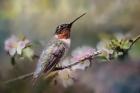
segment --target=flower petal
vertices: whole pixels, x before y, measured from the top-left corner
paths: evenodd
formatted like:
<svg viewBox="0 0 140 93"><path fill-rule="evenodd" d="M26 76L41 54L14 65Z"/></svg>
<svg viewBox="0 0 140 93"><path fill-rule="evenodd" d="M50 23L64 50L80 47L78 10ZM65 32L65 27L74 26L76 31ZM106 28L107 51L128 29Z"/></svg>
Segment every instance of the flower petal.
<svg viewBox="0 0 140 93"><path fill-rule="evenodd" d="M29 44L31 42L27 39L26 39L23 41L25 45Z"/></svg>
<svg viewBox="0 0 140 93"><path fill-rule="evenodd" d="M83 47L78 48L73 51L72 54L72 58L73 56L72 61L77 62L81 61L87 58L89 58L97 54L97 51L91 47L87 46L83 46Z"/></svg>
<svg viewBox="0 0 140 93"><path fill-rule="evenodd" d="M6 40L4 44L4 47L5 51L9 51L11 49L11 45L9 41L10 40Z"/></svg>
<svg viewBox="0 0 140 93"><path fill-rule="evenodd" d="M11 49L16 47L18 40L13 34L11 37L6 40L5 39L4 46L5 50L8 51Z"/></svg>
<svg viewBox="0 0 140 93"><path fill-rule="evenodd" d="M10 56L14 56L16 52L16 48L13 48L9 50L9 54Z"/></svg>
<svg viewBox="0 0 140 93"><path fill-rule="evenodd" d="M65 87L71 86L74 82L73 77L74 79L74 74L72 70L70 69L65 69L58 72L58 74L57 79L59 83L60 83Z"/></svg>
<svg viewBox="0 0 140 93"><path fill-rule="evenodd" d="M24 49L25 47L25 43L23 41L19 41L17 47L17 54L21 55L23 47Z"/></svg>

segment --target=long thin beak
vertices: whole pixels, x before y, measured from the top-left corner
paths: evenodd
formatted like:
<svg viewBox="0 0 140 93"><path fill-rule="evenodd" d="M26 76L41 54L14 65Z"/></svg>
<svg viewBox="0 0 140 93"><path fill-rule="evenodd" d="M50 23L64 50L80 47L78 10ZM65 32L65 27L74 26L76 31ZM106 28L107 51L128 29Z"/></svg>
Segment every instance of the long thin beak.
<svg viewBox="0 0 140 93"><path fill-rule="evenodd" d="M79 19L87 13L85 13L83 14L78 17L68 25L70 25L70 28L73 24L74 23Z"/></svg>

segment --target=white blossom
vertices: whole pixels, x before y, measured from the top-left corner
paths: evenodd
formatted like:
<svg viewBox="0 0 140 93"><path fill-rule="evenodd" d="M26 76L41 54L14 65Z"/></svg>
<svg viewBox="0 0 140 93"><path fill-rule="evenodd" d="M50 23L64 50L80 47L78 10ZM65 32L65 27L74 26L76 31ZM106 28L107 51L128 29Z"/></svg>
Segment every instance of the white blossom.
<svg viewBox="0 0 140 93"><path fill-rule="evenodd" d="M75 70L74 70L70 68L65 68L67 69L59 70L58 72L57 79L58 83L62 84L65 88L66 87L73 85L74 81L75 78L76 80L76 75ZM71 63L69 58L66 58L66 59L62 61L59 65L60 67L60 64L63 68L63 66L67 66L71 64L73 63Z"/></svg>
<svg viewBox="0 0 140 93"><path fill-rule="evenodd" d="M64 67L68 67L64 69L58 71L58 74L57 79L59 83L60 83L65 87L67 87L73 84L75 79L76 81L77 79L77 75L76 77L77 73L76 75L77 70L83 71L88 67L90 66L90 59L94 57L95 55L99 53L99 52L92 48L87 46L82 46L84 47L80 47L76 49L72 52L72 56L71 58L67 58L61 62L58 66Z"/></svg>
<svg viewBox="0 0 140 93"><path fill-rule="evenodd" d="M71 61L74 62L81 62L79 64L72 66L72 69L76 70L77 69L84 70L88 67L90 66L90 62L94 57L95 55L99 53L99 51L97 51L91 47L87 46L81 46L83 47L79 47L72 52L72 57Z"/></svg>
<svg viewBox="0 0 140 93"><path fill-rule="evenodd" d="M28 43L29 45L30 41L26 39L23 40L18 38L14 35L13 35L5 41L5 44L4 46L6 53L7 51L10 56L14 56L17 52L18 55L20 55L22 54L22 50L27 46Z"/></svg>
<svg viewBox="0 0 140 93"><path fill-rule="evenodd" d="M5 47L4 47L6 52L8 52L10 56L14 56L16 52L16 50L18 39L16 36L13 35L5 41Z"/></svg>
<svg viewBox="0 0 140 93"><path fill-rule="evenodd" d="M101 51L101 55L105 56L108 60L110 58L110 54L114 53L113 52L113 50L109 49L107 46L107 45L109 41L110 40L103 40L99 42L96 47L98 51L99 49Z"/></svg>
<svg viewBox="0 0 140 93"><path fill-rule="evenodd" d="M67 87L73 85L74 81L73 77L74 78L76 78L72 75L74 74L72 70L70 69L65 69L58 72L58 74L57 79L59 83L60 83L65 87Z"/></svg>

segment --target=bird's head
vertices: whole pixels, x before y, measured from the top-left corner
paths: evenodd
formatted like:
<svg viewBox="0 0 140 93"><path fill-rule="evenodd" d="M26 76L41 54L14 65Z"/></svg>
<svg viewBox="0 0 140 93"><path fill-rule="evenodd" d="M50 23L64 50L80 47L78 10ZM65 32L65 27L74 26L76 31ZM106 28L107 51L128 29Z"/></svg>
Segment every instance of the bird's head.
<svg viewBox="0 0 140 93"><path fill-rule="evenodd" d="M75 19L75 20L67 24L63 24L59 25L56 29L55 36L59 39L69 39L70 37L71 28L73 24L74 23L79 19L87 13L85 13L83 14Z"/></svg>

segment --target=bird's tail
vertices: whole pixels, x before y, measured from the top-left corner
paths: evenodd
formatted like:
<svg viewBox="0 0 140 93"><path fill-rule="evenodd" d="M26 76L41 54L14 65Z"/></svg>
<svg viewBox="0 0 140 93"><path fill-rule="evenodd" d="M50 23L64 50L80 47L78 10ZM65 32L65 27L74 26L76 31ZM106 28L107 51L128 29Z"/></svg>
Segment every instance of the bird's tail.
<svg viewBox="0 0 140 93"><path fill-rule="evenodd" d="M33 76L32 82L33 86L35 85L38 80L39 80L41 76L41 72L45 73L46 76L48 76L54 69L59 61L57 59L52 63L48 64L45 68L46 69L40 69L40 68L35 71L34 75ZM40 65L38 66L40 67Z"/></svg>
<svg viewBox="0 0 140 93"><path fill-rule="evenodd" d="M34 74L32 80L33 81L31 81L33 86L35 86L38 81L39 79L40 81L41 74L40 74L36 76ZM45 74L46 76L50 74L52 70L48 70Z"/></svg>
<svg viewBox="0 0 140 93"><path fill-rule="evenodd" d="M33 75L32 81L31 81L33 86L35 86L37 82L41 76L40 74L38 75Z"/></svg>
<svg viewBox="0 0 140 93"><path fill-rule="evenodd" d="M32 81L31 81L33 86L35 86L36 83L38 79L33 77Z"/></svg>

